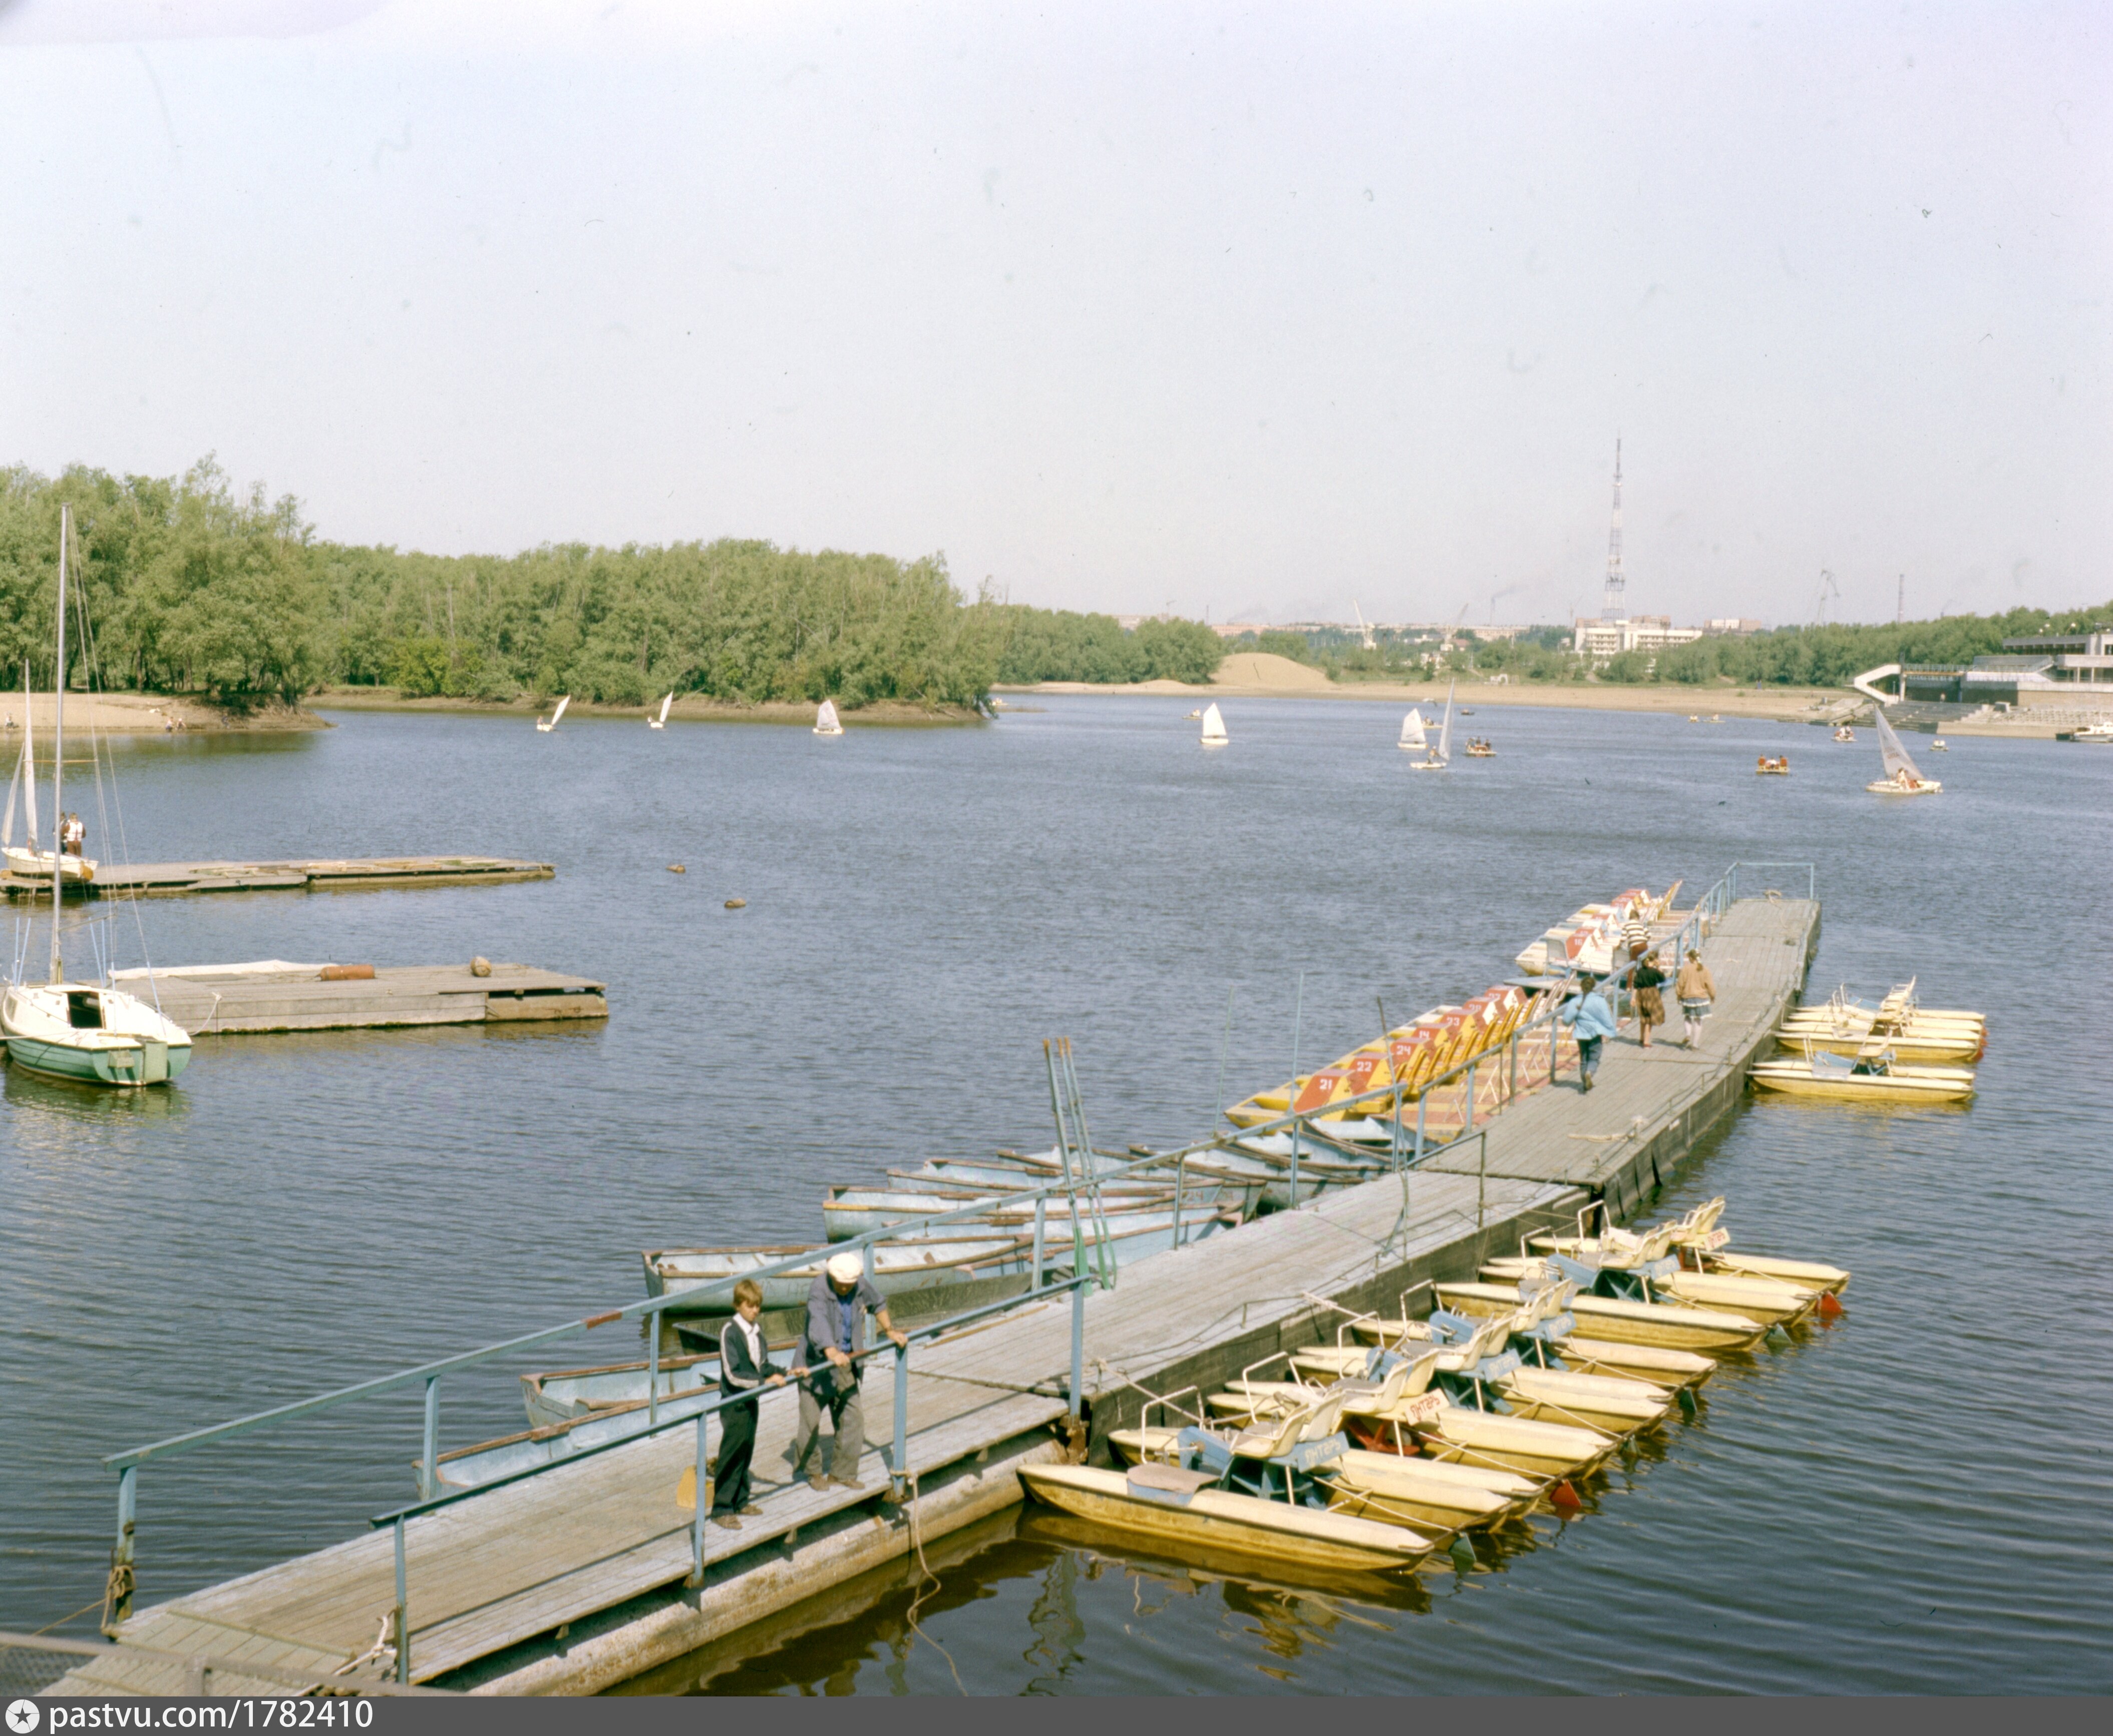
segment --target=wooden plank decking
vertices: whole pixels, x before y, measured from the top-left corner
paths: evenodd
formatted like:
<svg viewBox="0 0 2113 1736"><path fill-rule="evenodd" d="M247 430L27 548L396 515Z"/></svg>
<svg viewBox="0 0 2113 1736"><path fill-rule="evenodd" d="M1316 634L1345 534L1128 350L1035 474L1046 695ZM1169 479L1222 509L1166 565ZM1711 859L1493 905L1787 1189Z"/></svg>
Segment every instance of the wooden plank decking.
<svg viewBox="0 0 2113 1736"><path fill-rule="evenodd" d="M493 964L488 977L477 977L467 963L451 966L378 968L372 979L322 981L320 965L237 973L222 969L167 969L119 973L119 986L142 999L157 996L162 1012L196 1037L252 1032L606 1018L606 986L596 981L513 964Z"/></svg>
<svg viewBox="0 0 2113 1736"><path fill-rule="evenodd" d="M518 859L463 855L358 859L226 860L139 864L98 863L92 882L67 882L67 897L155 896L265 890L326 891L513 882L554 877L553 865ZM0 875L0 891L14 900L49 899L49 881Z"/></svg>
<svg viewBox="0 0 2113 1736"><path fill-rule="evenodd" d="M1212 1386L1276 1352L1334 1338L1343 1307L1394 1311L1401 1291L1420 1278L1464 1276L1530 1229L1567 1220L1596 1192L1626 1217L1743 1091L1745 1070L1800 985L1819 919L1813 904L1749 901L1727 911L1705 947L1720 995L1699 1048L1639 1050L1617 1038L1589 1097L1562 1082L1512 1100L1481 1140L1438 1156L1425 1169L1377 1180L1123 1269L1117 1287L1085 1302L1086 1393L1095 1441L1136 1419L1147 1392ZM406 1529L414 1679L491 1693L591 1693L735 1630L911 1547L907 1515L879 1500L886 1474L878 1456L865 1458L865 1491L815 1490L789 1480L793 1396L765 1398L755 1460L764 1515L734 1532L709 1529L706 1586L689 1591L691 1512L679 1500L696 1443L688 1427L568 1464L413 1520ZM920 1478L924 1539L1017 1497L1016 1463L1056 1451L1070 1360L1070 1305L1038 1303L916 1352L910 1365L909 1468ZM392 1538L377 1532L176 1598L132 1616L119 1638L157 1647L189 1622L255 1637L258 1662L306 1670L366 1652L394 1597ZM892 1381L883 1367L865 1382L868 1440L892 1440ZM49 1691L106 1693L121 1687L107 1670L76 1672ZM144 1665L124 1671L130 1691L171 1690Z"/></svg>

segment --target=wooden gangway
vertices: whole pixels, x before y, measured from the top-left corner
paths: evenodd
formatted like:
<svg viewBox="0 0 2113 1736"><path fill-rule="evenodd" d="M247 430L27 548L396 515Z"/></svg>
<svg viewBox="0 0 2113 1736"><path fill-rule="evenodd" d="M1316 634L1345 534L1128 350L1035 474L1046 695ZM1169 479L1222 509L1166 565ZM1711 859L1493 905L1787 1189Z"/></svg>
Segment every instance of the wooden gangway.
<svg viewBox="0 0 2113 1736"><path fill-rule="evenodd" d="M335 968L265 961L248 968L182 967L118 972L117 984L137 997L154 999L162 1013L197 1037L254 1032L606 1018L606 986L600 982L516 964L491 963L480 976L472 964L378 968L366 977L329 974Z"/></svg>
<svg viewBox="0 0 2113 1736"><path fill-rule="evenodd" d="M66 882L66 895L94 898L176 895L251 891L333 891L516 882L554 877L551 863L471 854L345 859L219 860L135 864L98 862L91 882ZM11 899L50 898L48 878L0 875L0 889Z"/></svg>
<svg viewBox="0 0 2113 1736"><path fill-rule="evenodd" d="M1744 1073L1800 987L1819 917L1810 900L1732 903L1702 946L1720 995L1699 1047L1641 1051L1626 1037L1610 1041L1595 1092L1580 1096L1567 1079L1516 1098L1476 1133L1410 1169L1121 1269L1117 1284L1077 1304L1066 1298L1038 1300L917 1349L902 1381L905 1499L888 1501L885 1475L869 1453L864 1489L815 1489L790 1479L791 1394L765 1398L755 1460L763 1514L736 1533L706 1527L702 1583L691 1586L697 1451L694 1429L680 1425L408 1516L401 1524L413 1681L492 1693L579 1693L605 1688L778 1611L1020 1499L1019 1466L1063 1455L1071 1440L1072 1360L1092 1444L1137 1419L1148 1393L1213 1387L1278 1352L1335 1339L1347 1308L1394 1314L1404 1289L1422 1279L1463 1278L1531 1232L1568 1221L1596 1194L1623 1218L1641 1205L1744 1091ZM62 1679L52 1693L173 1692L172 1668L147 1655L208 1649L284 1670L380 1671L363 1657L398 1600L395 1536L386 1529L159 1602L126 1618L116 1636L139 1656L100 1658ZM891 1381L866 1381L867 1438L891 1459L897 1422Z"/></svg>

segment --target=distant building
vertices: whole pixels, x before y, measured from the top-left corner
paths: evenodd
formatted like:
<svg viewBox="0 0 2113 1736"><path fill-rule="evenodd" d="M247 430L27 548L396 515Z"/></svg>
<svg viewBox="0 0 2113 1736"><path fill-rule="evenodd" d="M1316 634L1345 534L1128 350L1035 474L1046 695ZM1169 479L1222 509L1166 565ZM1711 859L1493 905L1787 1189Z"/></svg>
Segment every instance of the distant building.
<svg viewBox="0 0 2113 1736"><path fill-rule="evenodd" d="M1212 624L1213 630L1221 639L1234 640L1248 634L1258 636L1272 630L1269 623L1253 622L1229 622Z"/></svg>
<svg viewBox="0 0 2113 1736"><path fill-rule="evenodd" d="M1764 625L1761 621L1743 617L1714 617L1705 622L1703 631L1705 635L1714 636L1744 636L1764 631Z"/></svg>
<svg viewBox="0 0 2113 1736"><path fill-rule="evenodd" d="M2100 699L2113 696L2113 628L2102 625L2069 631L2004 639L2002 653L1977 657L1967 666L1909 665L1898 669L1900 696L1907 699L1969 704L2012 704L2075 698Z"/></svg>
<svg viewBox="0 0 2113 1736"><path fill-rule="evenodd" d="M1574 623L1573 650L1598 663L1628 650L1653 653L1676 645L1695 641L1704 636L1703 629L1674 627L1668 616L1627 616L1618 618L1578 619Z"/></svg>

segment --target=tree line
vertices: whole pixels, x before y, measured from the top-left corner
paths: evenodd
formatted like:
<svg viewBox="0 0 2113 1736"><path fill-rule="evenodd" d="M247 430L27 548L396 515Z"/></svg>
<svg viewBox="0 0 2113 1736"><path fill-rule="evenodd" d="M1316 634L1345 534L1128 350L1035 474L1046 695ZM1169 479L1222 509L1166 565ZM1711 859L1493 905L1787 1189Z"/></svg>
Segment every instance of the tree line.
<svg viewBox="0 0 2113 1736"><path fill-rule="evenodd" d="M125 477L80 466L50 479L22 467L0 470L0 658L50 686L60 506L74 508L76 584L94 640L70 659L71 679L111 688L200 694L235 709L299 699L328 685L390 686L407 695L504 701L570 693L606 704L641 704L667 691L741 703L831 697L851 708L881 700L979 708L996 681L1207 680L1222 652L1216 634L1197 622L1147 621L1127 633L1113 617L1043 610L961 595L938 554L907 561L882 554L788 549L753 539L610 547L550 544L513 556L438 556L322 539L293 498L237 489L210 458L177 478Z"/></svg>

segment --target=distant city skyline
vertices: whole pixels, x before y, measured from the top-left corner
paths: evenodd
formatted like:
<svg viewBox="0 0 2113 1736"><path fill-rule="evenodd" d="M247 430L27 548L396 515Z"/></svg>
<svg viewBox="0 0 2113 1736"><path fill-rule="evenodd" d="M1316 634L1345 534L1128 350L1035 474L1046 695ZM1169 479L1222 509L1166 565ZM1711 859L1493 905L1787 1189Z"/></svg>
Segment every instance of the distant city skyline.
<svg viewBox="0 0 2113 1736"><path fill-rule="evenodd" d="M1263 5L1248 10L732 3L437 8L360 0L24 0L0 10L0 208L14 244L0 279L0 462L170 475L212 452L235 479L299 497L322 535L451 554L723 537L946 558L957 584L1048 607L1243 618L1570 622L1600 610L1615 438L1622 439L1626 608L1636 613L1809 621L1826 570L1830 620L2092 606L2113 593L2112 35L2096 7L1967 3L1903 12L1774 0L1755 7Z"/></svg>

